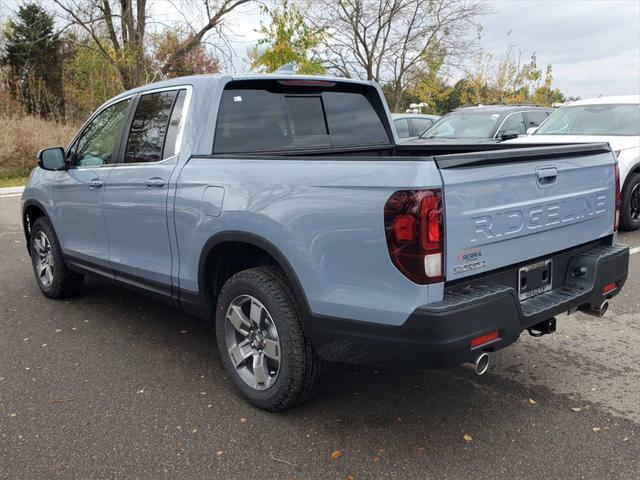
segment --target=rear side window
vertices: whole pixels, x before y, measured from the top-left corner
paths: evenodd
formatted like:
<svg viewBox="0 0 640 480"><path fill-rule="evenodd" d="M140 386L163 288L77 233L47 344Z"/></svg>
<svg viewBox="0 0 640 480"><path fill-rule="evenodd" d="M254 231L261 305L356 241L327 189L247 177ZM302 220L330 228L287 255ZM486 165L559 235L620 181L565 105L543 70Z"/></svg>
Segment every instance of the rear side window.
<svg viewBox="0 0 640 480"><path fill-rule="evenodd" d="M162 92L142 95L137 106L132 122L129 133L125 155L125 163L154 162L163 159L163 150L173 108L178 92L174 91Z"/></svg>
<svg viewBox="0 0 640 480"><path fill-rule="evenodd" d="M389 144L389 138L380 118L366 96L359 92L335 91L323 91L316 88L282 88L274 85L274 88L230 88L223 92L216 127L214 153L243 153L325 147Z"/></svg>
<svg viewBox="0 0 640 480"><path fill-rule="evenodd" d="M409 121L406 119L398 119L393 121L399 138L401 138L401 139L410 137Z"/></svg>

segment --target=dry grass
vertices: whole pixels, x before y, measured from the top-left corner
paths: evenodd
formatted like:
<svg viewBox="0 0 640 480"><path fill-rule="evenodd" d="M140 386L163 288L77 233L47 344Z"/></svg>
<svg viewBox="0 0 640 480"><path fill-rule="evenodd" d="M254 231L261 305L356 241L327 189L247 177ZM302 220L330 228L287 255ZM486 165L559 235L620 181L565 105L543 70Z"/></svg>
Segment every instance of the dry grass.
<svg viewBox="0 0 640 480"><path fill-rule="evenodd" d="M37 152L42 148L54 146L66 146L76 131L78 127L65 125L30 116L15 116L0 118L0 179L27 176L36 163Z"/></svg>

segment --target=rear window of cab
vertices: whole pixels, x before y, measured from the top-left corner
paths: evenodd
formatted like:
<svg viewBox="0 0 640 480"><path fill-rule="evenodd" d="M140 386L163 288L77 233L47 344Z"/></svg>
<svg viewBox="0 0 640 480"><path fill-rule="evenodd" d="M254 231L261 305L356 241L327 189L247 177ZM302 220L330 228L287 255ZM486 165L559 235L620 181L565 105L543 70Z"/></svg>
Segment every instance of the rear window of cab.
<svg viewBox="0 0 640 480"><path fill-rule="evenodd" d="M354 86L322 81L311 82L307 85L298 81L283 81L253 82L242 81L229 83L223 92L215 132L214 153L251 153L272 151L390 144L390 138L378 112L372 103L370 95Z"/></svg>

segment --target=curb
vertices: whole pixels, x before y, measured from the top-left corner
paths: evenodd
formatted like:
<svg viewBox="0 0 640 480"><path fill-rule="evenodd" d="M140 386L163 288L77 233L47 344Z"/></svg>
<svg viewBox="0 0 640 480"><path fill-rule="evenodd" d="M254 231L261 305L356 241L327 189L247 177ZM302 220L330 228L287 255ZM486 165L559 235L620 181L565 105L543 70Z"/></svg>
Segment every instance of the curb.
<svg viewBox="0 0 640 480"><path fill-rule="evenodd" d="M19 195L23 192L25 187L24 186L21 186L17 187L6 187L0 188L0 197L11 196L15 196Z"/></svg>

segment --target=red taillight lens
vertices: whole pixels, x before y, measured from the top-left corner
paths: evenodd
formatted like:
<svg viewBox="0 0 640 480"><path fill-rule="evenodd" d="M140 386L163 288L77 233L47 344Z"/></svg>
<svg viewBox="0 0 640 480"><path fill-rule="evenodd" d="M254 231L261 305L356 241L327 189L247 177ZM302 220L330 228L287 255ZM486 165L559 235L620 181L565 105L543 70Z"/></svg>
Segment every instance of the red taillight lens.
<svg viewBox="0 0 640 480"><path fill-rule="evenodd" d="M615 168L615 214L614 227L614 231L617 232L619 228L620 218L621 197L620 186L620 172L619 167L616 161Z"/></svg>
<svg viewBox="0 0 640 480"><path fill-rule="evenodd" d="M397 242L413 242L416 234L415 219L410 215L401 214L395 218L394 227L395 238Z"/></svg>
<svg viewBox="0 0 640 480"><path fill-rule="evenodd" d="M613 283L608 284L603 287L603 291L602 294L605 295L617 289L617 285L614 281Z"/></svg>
<svg viewBox="0 0 640 480"><path fill-rule="evenodd" d="M419 284L426 284L444 281L443 268L443 246L442 197L440 189L429 189L430 190L399 191L393 194L385 205L384 217L388 249L393 263L406 277Z"/></svg>

